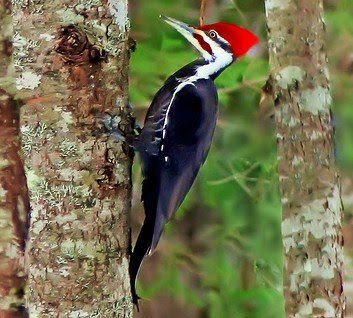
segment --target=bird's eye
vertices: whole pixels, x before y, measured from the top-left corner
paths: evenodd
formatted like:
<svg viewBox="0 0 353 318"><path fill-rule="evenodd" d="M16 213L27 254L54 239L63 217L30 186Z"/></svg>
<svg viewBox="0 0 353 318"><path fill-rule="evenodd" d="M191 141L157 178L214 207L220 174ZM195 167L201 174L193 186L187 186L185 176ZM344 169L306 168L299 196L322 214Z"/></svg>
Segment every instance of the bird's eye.
<svg viewBox="0 0 353 318"><path fill-rule="evenodd" d="M208 34L210 38L217 38L217 32L213 30L209 31L209 34Z"/></svg>

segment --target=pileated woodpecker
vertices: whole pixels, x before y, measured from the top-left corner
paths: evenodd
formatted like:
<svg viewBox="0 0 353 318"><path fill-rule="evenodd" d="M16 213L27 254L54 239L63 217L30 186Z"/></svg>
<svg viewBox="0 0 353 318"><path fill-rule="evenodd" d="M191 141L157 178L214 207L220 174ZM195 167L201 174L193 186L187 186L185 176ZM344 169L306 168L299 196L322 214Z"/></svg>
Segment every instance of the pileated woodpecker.
<svg viewBox="0 0 353 318"><path fill-rule="evenodd" d="M139 135L132 140L132 146L141 156L143 179L142 190L142 199L145 211L145 219L130 260L130 266L131 290L134 304L138 305L135 283L138 272L144 257L154 251L160 239L165 224L173 215L181 204L192 185L201 166L204 162L210 147L216 123L218 108L218 100L217 91L213 80L227 67L235 60L245 54L259 40L250 31L235 25L222 22L198 27L193 27L171 18L162 16L163 20L176 29L201 53L202 57L183 67L167 79L163 87L157 92L147 113L143 127Z"/></svg>

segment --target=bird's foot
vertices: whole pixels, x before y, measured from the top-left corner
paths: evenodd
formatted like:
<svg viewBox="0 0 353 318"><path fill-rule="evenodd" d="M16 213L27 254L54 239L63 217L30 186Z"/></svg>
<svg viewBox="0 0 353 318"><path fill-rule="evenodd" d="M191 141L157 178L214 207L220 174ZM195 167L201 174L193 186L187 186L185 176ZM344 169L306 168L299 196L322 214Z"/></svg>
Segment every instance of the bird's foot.
<svg viewBox="0 0 353 318"><path fill-rule="evenodd" d="M124 142L128 141L125 133L120 127L120 123L121 119L119 116L115 116L110 114L106 114L102 119L102 122L105 128L106 132L110 134L112 136L119 141Z"/></svg>
<svg viewBox="0 0 353 318"><path fill-rule="evenodd" d="M120 124L121 119L119 116L115 116L110 114L107 114L103 117L102 122L107 132L117 140L127 144L130 147L134 148L134 142L140 133L141 131L141 127L137 125L135 125L133 130L130 132L126 132L121 129Z"/></svg>

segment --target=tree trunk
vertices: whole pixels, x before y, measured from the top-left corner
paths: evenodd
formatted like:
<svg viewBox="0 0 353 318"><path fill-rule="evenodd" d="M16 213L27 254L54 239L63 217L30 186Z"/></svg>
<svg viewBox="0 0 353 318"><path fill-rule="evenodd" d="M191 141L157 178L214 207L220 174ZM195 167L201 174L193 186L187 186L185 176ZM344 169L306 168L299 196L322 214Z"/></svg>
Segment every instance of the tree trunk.
<svg viewBox="0 0 353 318"><path fill-rule="evenodd" d="M13 63L11 58L13 33L11 13L11 0L0 0L0 82L0 318L21 317L27 317L23 304L24 287L26 280L26 272L24 266L24 252L28 226L29 201L23 165L19 154L20 146L19 137L19 109L13 99L14 85Z"/></svg>
<svg viewBox="0 0 353 318"><path fill-rule="evenodd" d="M16 85L19 97L27 102L21 109L21 135L31 206L31 220L29 246L28 308L31 317L132 317L128 267L129 241L129 216L131 196L131 154L123 149L122 144L102 132L101 118L106 113L117 115L123 127L131 125L127 107L127 97L129 45L129 24L127 14L127 0L87 1L77 0L29 1L15 1L15 49Z"/></svg>
<svg viewBox="0 0 353 318"><path fill-rule="evenodd" d="M310 0L265 0L267 21L269 33L269 45L271 76L275 106L275 113L277 129L279 173L280 179L283 215L282 224L282 232L285 256L284 263L284 291L287 317L343 317L345 302L342 287L342 267L343 259L342 248L341 217L342 209L339 178L335 167L334 134L330 109L332 101L330 92L325 44L325 27L323 19L323 0L314 1Z"/></svg>

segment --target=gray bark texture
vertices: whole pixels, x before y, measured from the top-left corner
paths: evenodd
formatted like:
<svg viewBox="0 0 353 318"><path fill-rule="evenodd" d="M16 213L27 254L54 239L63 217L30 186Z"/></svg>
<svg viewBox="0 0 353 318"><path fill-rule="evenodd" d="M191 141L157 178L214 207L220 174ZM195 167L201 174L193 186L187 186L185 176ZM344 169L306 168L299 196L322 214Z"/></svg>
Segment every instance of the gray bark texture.
<svg viewBox="0 0 353 318"><path fill-rule="evenodd" d="M27 301L30 317L132 317L132 309L128 268L129 242L129 216L131 197L131 154L118 142L105 133L100 120L107 113L117 116L123 128L130 127L130 117L127 107L128 66L129 52L129 23L127 14L127 0L69 0L37 1L14 0L14 58L16 78L17 97L24 101L21 111L21 138L31 205L31 218L28 253L28 266L29 272Z"/></svg>
<svg viewBox="0 0 353 318"><path fill-rule="evenodd" d="M11 0L0 0L0 115L0 318L27 317L24 307L24 289L26 281L26 272L24 262L24 255L28 226L29 201L23 164L19 153L20 149L19 132L19 103L14 102L14 76L12 58L12 43L13 29L11 13Z"/></svg>
<svg viewBox="0 0 353 318"><path fill-rule="evenodd" d="M273 91L277 131L279 172L283 213L282 230L284 249L284 288L286 317L344 317L345 300L342 286L343 242L341 230L341 219L342 209L339 178L335 165L334 140L334 131L330 109L332 102L329 83L329 76L325 46L325 29L323 4L322 0L265 0L267 23L268 27L271 76L270 85Z"/></svg>

